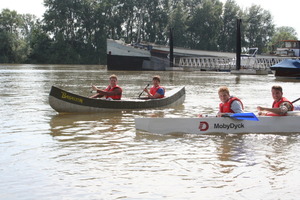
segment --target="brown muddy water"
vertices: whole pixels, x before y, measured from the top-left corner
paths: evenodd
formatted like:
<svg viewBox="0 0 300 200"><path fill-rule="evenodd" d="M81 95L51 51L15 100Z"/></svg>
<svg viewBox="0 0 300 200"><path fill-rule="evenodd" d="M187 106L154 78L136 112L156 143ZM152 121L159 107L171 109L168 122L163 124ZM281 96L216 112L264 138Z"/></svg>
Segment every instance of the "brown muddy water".
<svg viewBox="0 0 300 200"><path fill-rule="evenodd" d="M282 85L286 98L293 100L300 97L300 80L277 80L272 74L259 76L251 75L234 75L224 72L155 72L107 71L105 66L37 65L0 65L0 110L1 114L0 125L0 198L5 200L26 199L79 199L83 200L100 199L170 199L174 200L193 199L300 199L300 133L291 134L195 135L155 135L136 132L134 125L134 118L155 116L166 117L195 117L200 113L211 115L217 112L219 102L217 91L220 86L227 85L230 89L232 94L242 99L248 112L256 112L256 105L269 106L273 103L270 91L271 85ZM113 73L119 76L119 85L123 87L125 97L136 97L148 83L153 75L157 74L161 76L163 85L168 89L182 85L186 86L186 99L183 105L171 108L91 114L73 114L63 115L56 112L49 106L48 95L52 84L68 91L86 96L90 95L90 84L106 87L108 83L108 76Z"/></svg>

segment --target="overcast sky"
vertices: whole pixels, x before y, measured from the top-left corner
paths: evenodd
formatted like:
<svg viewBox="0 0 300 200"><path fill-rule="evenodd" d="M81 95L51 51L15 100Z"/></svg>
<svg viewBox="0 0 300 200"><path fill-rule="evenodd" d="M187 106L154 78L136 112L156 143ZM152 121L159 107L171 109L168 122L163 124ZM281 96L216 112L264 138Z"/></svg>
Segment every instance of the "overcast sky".
<svg viewBox="0 0 300 200"><path fill-rule="evenodd" d="M281 26L288 26L292 27L297 31L298 35L298 39L300 39L300 33L299 12L300 0L286 0L282 1L272 0L235 0L238 5L243 9L252 5L252 4L259 5L264 9L270 11L273 17L274 24L278 27ZM40 18L41 18L45 11L45 7L43 5L43 0L2 0L0 4L0 11L4 8L8 8L11 10L15 10L21 14L27 14L25 13L33 14ZM221 0L222 2L226 2L226 0Z"/></svg>
<svg viewBox="0 0 300 200"><path fill-rule="evenodd" d="M247 8L254 4L255 5L259 5L265 10L269 11L273 17L273 21L276 26L276 27L285 26L293 27L296 31L298 34L298 38L300 41L300 30L299 15L299 11L300 1L298 0L286 0L282 1L276 0L235 0L236 3L243 9ZM220 0L225 4L226 0Z"/></svg>

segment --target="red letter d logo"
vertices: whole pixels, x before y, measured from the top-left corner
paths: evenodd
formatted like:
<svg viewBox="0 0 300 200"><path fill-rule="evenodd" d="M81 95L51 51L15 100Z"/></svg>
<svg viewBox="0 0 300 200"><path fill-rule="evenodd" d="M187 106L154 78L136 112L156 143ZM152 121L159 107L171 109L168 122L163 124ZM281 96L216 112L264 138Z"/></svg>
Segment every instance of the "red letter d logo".
<svg viewBox="0 0 300 200"><path fill-rule="evenodd" d="M199 125L199 127L200 131L204 131L208 130L209 126L209 124L207 122L203 121L201 121Z"/></svg>

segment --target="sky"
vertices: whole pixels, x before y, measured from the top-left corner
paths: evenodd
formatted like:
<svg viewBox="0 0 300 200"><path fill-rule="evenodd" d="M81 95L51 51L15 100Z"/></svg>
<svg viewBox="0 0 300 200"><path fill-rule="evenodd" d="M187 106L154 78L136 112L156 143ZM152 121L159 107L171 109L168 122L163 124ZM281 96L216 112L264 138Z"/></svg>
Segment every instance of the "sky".
<svg viewBox="0 0 300 200"><path fill-rule="evenodd" d="M276 27L285 26L289 26L294 28L298 34L298 38L300 41L300 25L299 20L300 16L299 12L300 0L286 0L282 1L272 0L235 0L236 3L243 9L247 8L254 4L255 5L260 5L264 9L269 11L273 17L273 21ZM20 14L33 14L40 18L42 18L43 13L45 12L45 8L43 5L43 0L1 0L0 7L0 11L5 8L12 10L16 10ZM220 0L225 4L226 0Z"/></svg>
<svg viewBox="0 0 300 200"><path fill-rule="evenodd" d="M282 1L278 0L235 0L236 3L243 9L251 7L253 5L259 5L265 10L269 11L273 17L273 21L276 27L285 26L293 27L296 31L298 35L298 39L300 40L300 30L299 15L299 11L300 1L298 0L286 0ZM227 1L225 0L219 0L224 3Z"/></svg>

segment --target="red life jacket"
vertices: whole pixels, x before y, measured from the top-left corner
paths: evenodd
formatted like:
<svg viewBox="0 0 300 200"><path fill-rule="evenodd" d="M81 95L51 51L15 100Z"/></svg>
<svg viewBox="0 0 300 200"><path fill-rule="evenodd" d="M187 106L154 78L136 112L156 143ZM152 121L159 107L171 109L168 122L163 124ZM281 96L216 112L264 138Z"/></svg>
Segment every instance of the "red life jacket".
<svg viewBox="0 0 300 200"><path fill-rule="evenodd" d="M158 89L162 88L164 91L165 93L165 89L162 87L160 86L156 87L154 86L150 88L150 94L154 96L157 92L158 90ZM162 98L165 96L163 95L162 95L158 98Z"/></svg>
<svg viewBox="0 0 300 200"><path fill-rule="evenodd" d="M283 102L287 102L291 104L292 106L292 111L294 110L294 106L293 105L289 100L284 97L282 97L279 102L274 101L272 105L272 108L279 108L280 106ZM265 115L270 116L283 116L281 115L270 112ZM287 114L283 115L284 116Z"/></svg>
<svg viewBox="0 0 300 200"><path fill-rule="evenodd" d="M232 102L236 100L240 102L242 106L242 107L244 110L243 106L243 102L242 104L241 100L236 97L232 97L225 103L220 103L219 105L219 109L220 113L234 113L234 112L231 108L231 106Z"/></svg>
<svg viewBox="0 0 300 200"><path fill-rule="evenodd" d="M121 94L119 95L106 96L105 95L106 99L111 98L114 100L120 100L122 95L122 88L117 85L113 87L112 87L109 85L105 90L105 91L110 92L117 88L119 88L121 90Z"/></svg>

